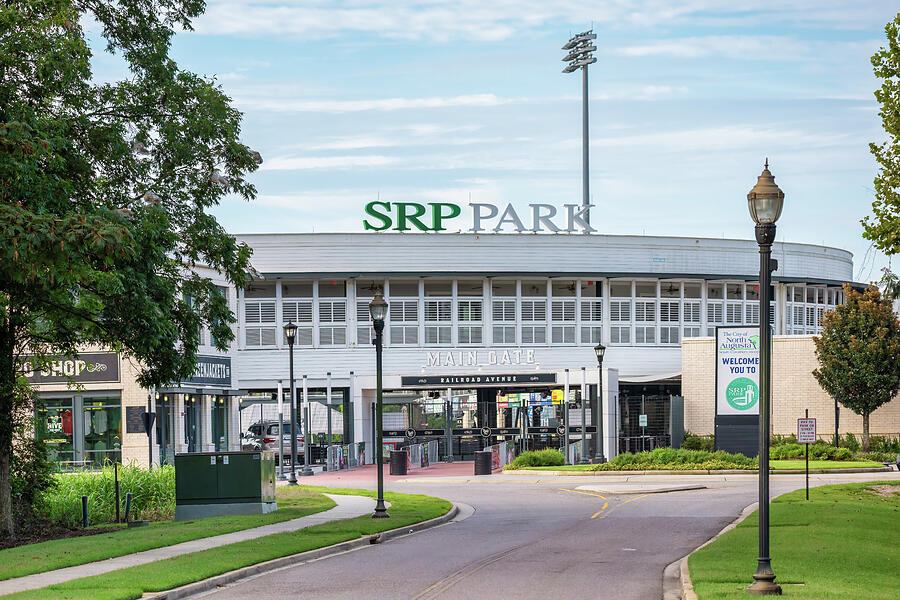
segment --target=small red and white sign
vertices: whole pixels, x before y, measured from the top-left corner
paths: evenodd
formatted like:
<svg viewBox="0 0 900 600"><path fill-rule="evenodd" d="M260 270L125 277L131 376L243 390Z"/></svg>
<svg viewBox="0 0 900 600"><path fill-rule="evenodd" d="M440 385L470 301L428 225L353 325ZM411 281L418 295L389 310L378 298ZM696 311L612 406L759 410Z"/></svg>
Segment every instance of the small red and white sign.
<svg viewBox="0 0 900 600"><path fill-rule="evenodd" d="M817 439L816 432L816 418L798 418L798 433L797 435L798 443L815 443Z"/></svg>

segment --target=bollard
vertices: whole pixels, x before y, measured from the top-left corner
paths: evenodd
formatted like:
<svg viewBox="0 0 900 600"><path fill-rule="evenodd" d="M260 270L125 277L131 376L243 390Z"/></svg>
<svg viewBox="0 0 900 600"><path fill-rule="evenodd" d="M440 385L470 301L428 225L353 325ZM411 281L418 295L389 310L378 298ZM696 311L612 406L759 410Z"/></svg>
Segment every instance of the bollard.
<svg viewBox="0 0 900 600"><path fill-rule="evenodd" d="M492 451L475 451L474 471L474 475L490 475L492 471Z"/></svg>
<svg viewBox="0 0 900 600"><path fill-rule="evenodd" d="M126 495L125 506L124 521L127 523L129 520L129 518L132 502L133 497L131 492L127 492Z"/></svg>
<svg viewBox="0 0 900 600"><path fill-rule="evenodd" d="M390 475L397 475L404 476L408 474L408 464L407 453L405 450L395 451L390 451Z"/></svg>
<svg viewBox="0 0 900 600"><path fill-rule="evenodd" d="M88 496L82 496L82 524L84 528L87 528L89 523L88 512Z"/></svg>

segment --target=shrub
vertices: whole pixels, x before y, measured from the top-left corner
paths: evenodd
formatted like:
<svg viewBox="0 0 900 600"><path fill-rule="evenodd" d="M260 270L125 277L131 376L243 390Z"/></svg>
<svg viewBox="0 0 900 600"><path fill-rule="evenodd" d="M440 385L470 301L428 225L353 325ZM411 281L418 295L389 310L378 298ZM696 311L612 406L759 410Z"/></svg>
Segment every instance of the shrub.
<svg viewBox="0 0 900 600"><path fill-rule="evenodd" d="M51 492L43 494L41 501L42 511L48 519L61 525L73 527L81 524L81 496L87 496L90 524L109 523L115 522L115 501L114 468L110 462L99 471L85 470L55 475L56 486ZM131 519L163 520L173 518L175 505L175 470L173 466L155 467L151 470L143 469L133 462L119 467L121 511L124 517L125 494L131 492L133 496Z"/></svg>
<svg viewBox="0 0 900 600"><path fill-rule="evenodd" d="M853 458L853 453L847 448L837 448L821 440L809 445L809 457L818 460L849 460ZM804 449L805 444L793 443L784 443L780 445L770 448L770 458L778 460L804 458L806 450Z"/></svg>
<svg viewBox="0 0 900 600"><path fill-rule="evenodd" d="M847 448L853 452L857 452L860 451L861 446L852 433L847 433L843 439L839 439L839 446Z"/></svg>
<svg viewBox="0 0 900 600"><path fill-rule="evenodd" d="M899 453L891 452L858 452L853 455L856 460L866 460L885 463L895 463Z"/></svg>
<svg viewBox="0 0 900 600"><path fill-rule="evenodd" d="M786 444L797 444L797 439L795 434L791 434L786 436L779 435L775 434L777 435L773 435L770 441L770 447L774 447Z"/></svg>
<svg viewBox="0 0 900 600"><path fill-rule="evenodd" d="M870 439L870 450L876 452L900 454L900 436L896 440L886 436L872 436Z"/></svg>
<svg viewBox="0 0 900 600"><path fill-rule="evenodd" d="M752 470L758 468L758 461L754 458L749 458L741 454L731 454L724 451L713 452L702 450L675 449L669 448L658 448L650 452L630 453L620 454L607 463L593 466L592 470L604 471L625 470L690 470L733 469Z"/></svg>
<svg viewBox="0 0 900 600"><path fill-rule="evenodd" d="M714 451L714 436L701 436L693 434L689 432L685 432L683 441L681 447L686 450L702 450L711 452Z"/></svg>
<svg viewBox="0 0 900 600"><path fill-rule="evenodd" d="M513 460L505 469L512 470L538 466L560 466L565 464L565 460L564 456L560 451L553 449L545 449L536 451L525 451Z"/></svg>

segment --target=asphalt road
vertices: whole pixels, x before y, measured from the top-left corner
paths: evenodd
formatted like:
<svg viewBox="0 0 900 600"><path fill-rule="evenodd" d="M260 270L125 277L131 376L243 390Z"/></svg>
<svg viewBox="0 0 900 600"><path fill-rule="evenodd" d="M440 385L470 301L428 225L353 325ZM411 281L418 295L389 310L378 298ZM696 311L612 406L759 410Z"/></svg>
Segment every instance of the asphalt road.
<svg viewBox="0 0 900 600"><path fill-rule="evenodd" d="M313 562L254 577L201 596L218 600L256 598L276 599L301 598L357 600L363 598L389 599L582 598L648 600L662 598L662 569L709 539L757 499L756 477L739 476L730 481L694 476L662 476L615 484L608 478L559 477L542 479L497 475L477 481L422 479L392 483L390 489L440 496L475 508L470 517L429 530ZM605 489L620 492L643 485L672 486L689 484L707 484L708 489L649 494L605 493ZM814 484L866 481L900 473L851 475L814 477ZM772 477L772 497L803 485L803 476ZM600 491L574 488L587 485L600 487ZM755 567L747 564L748 583Z"/></svg>

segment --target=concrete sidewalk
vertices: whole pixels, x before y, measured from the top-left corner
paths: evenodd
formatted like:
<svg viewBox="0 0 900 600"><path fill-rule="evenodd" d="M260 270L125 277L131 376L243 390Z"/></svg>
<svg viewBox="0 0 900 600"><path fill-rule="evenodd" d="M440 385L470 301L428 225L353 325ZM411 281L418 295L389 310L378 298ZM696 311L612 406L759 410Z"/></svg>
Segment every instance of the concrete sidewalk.
<svg viewBox="0 0 900 600"><path fill-rule="evenodd" d="M106 573L117 570L149 563L278 533L290 532L331 521L356 517L372 513L375 506L374 499L359 496L331 495L325 494L338 505L329 510L295 519L230 533L191 541L81 565L0 581L0 596L28 590L32 590L72 580Z"/></svg>

